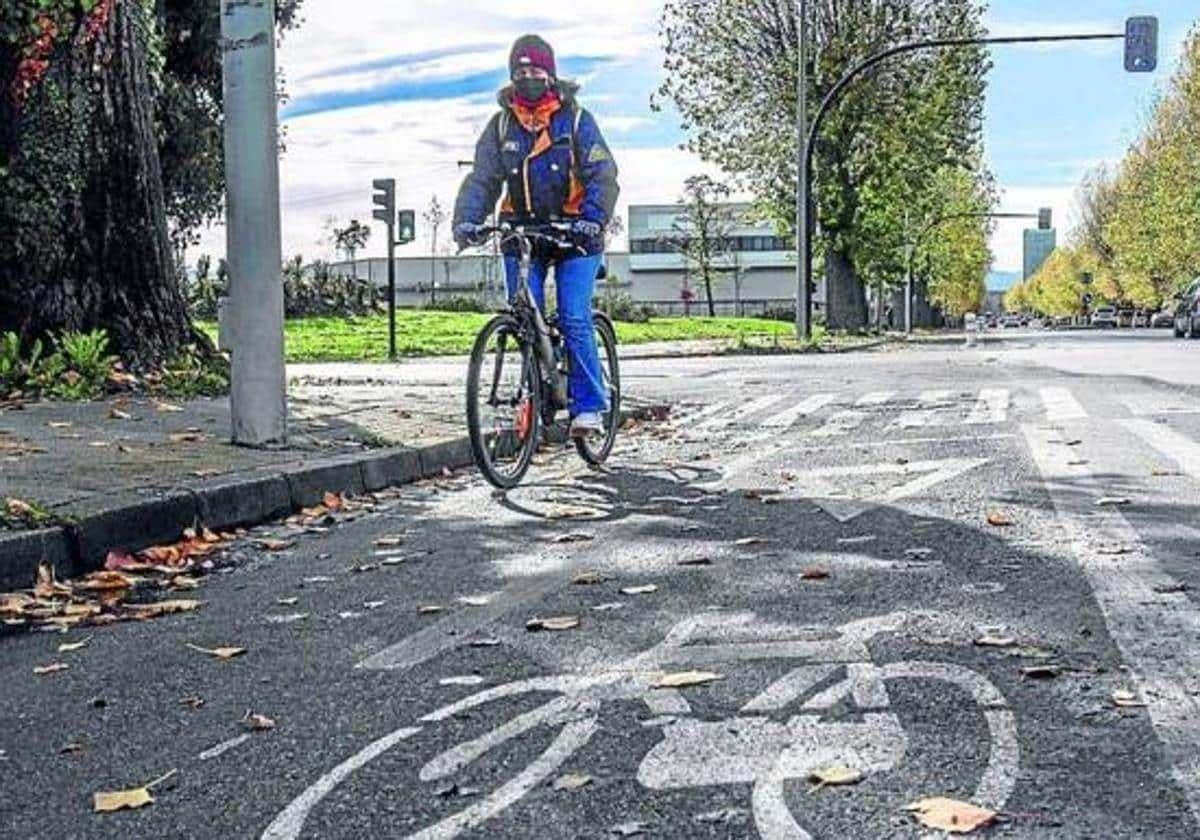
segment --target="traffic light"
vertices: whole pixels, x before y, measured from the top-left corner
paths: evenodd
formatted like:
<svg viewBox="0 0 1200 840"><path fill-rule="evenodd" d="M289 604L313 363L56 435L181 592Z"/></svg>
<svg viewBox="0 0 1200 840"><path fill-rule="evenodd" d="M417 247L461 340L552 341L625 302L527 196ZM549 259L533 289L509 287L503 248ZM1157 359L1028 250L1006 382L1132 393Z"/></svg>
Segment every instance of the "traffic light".
<svg viewBox="0 0 1200 840"><path fill-rule="evenodd" d="M396 179L377 179L373 181L374 190L373 201L376 207L373 213L374 218L387 224L390 228L394 223L396 208Z"/></svg>
<svg viewBox="0 0 1200 840"><path fill-rule="evenodd" d="M1038 230L1050 230L1052 227L1052 208L1040 208L1038 215Z"/></svg>
<svg viewBox="0 0 1200 840"><path fill-rule="evenodd" d="M415 210L401 210L398 214L397 244L402 245L408 244L415 241Z"/></svg>
<svg viewBox="0 0 1200 840"><path fill-rule="evenodd" d="M1152 72L1157 69L1159 24L1158 19L1152 16L1141 16L1128 19L1126 26L1125 51L1125 70L1134 73Z"/></svg>

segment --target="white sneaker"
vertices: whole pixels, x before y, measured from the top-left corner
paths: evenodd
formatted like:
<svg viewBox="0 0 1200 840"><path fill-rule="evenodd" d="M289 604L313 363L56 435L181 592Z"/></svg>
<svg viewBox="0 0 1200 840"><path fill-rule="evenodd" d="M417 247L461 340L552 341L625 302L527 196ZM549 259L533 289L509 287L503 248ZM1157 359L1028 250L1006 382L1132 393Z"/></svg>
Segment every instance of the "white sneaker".
<svg viewBox="0 0 1200 840"><path fill-rule="evenodd" d="M603 415L598 412L586 412L577 416L571 421L569 434L573 438L585 438L603 433L605 429Z"/></svg>

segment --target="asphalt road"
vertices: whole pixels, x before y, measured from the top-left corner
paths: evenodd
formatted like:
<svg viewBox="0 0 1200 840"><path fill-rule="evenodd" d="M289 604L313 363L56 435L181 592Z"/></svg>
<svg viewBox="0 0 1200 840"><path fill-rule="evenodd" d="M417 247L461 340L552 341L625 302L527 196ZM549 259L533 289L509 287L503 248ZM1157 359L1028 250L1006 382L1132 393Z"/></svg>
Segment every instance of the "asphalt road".
<svg viewBox="0 0 1200 840"><path fill-rule="evenodd" d="M1200 832L1200 541L1195 518L1200 484L1200 389L1194 381L1198 345L1145 334L1015 336L998 346L901 350L848 356L693 359L630 363L625 378L630 394L674 402L672 421L628 431L608 472L589 472L565 449L547 453L523 489L500 498L469 474L406 489L342 518L325 532L294 535L283 525L263 530L297 540L288 552L239 549L198 594L206 606L193 614L78 633L0 637L0 837L595 838L912 838L936 836L903 810L913 801L942 795L999 811L1000 821L979 836L1077 838L1195 838ZM115 814L92 814L92 794L142 785L173 770L149 807ZM862 772L858 784L817 788L809 775L839 765ZM218 662L186 646L243 646L246 655ZM578 617L573 629L530 632L529 620ZM274 730L250 733L240 721L249 710L275 719ZM64 660L69 670L35 677L34 666ZM60 655L58 645L91 635L87 648ZM691 672L693 686L663 687L664 678Z"/></svg>

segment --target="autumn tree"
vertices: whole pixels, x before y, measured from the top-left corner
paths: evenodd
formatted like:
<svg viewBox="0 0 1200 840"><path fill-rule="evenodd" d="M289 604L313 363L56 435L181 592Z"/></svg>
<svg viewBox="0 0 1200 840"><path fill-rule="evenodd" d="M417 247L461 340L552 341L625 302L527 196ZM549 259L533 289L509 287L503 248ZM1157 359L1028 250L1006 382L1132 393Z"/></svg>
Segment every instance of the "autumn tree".
<svg viewBox="0 0 1200 840"><path fill-rule="evenodd" d="M223 188L219 3L188 0L6 0L0 27L0 231L0 331L15 330L26 340L64 330L107 329L114 348L134 366L151 367L169 360L191 343L208 344L189 321L175 256L197 228L220 214ZM294 24L300 0L283 0L276 9L284 27Z"/></svg>
<svg viewBox="0 0 1200 840"><path fill-rule="evenodd" d="M728 273L732 267L731 258L731 236L737 224L737 213L729 203L730 188L706 175L697 175L686 179L679 205L680 209L667 241L682 255L688 275L699 280L704 286L709 317L715 317L714 283L722 273Z"/></svg>
<svg viewBox="0 0 1200 840"><path fill-rule="evenodd" d="M828 292L828 321L832 327L860 328L866 324L865 284L903 273L904 209L928 203L929 173L978 158L988 60L980 48L915 53L888 62L852 86L827 119L816 146L817 246L822 254ZM772 0L666 0L662 21L667 76L655 103L672 102L683 115L691 149L722 168L755 197L763 213L794 236L798 32L795 3ZM815 46L808 95L812 109L848 69L875 52L900 43L934 37L982 35L983 4L974 0L870 0L848 3L837 0L812 0L810 28Z"/></svg>
<svg viewBox="0 0 1200 840"><path fill-rule="evenodd" d="M333 227L331 236L335 249L345 254L351 263L353 276L357 280L357 253L367 246L371 236L371 228L357 220L352 220L343 228Z"/></svg>

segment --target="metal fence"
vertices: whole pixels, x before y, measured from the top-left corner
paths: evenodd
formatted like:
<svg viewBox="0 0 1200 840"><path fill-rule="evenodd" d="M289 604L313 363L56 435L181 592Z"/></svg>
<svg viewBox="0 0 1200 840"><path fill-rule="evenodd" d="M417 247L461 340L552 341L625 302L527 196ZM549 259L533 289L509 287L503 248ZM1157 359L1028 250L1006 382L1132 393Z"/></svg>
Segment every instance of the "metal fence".
<svg viewBox="0 0 1200 840"><path fill-rule="evenodd" d="M762 317L772 313L793 312L795 307L795 300L791 298L764 298L760 299L722 299L714 301L714 309L717 316L749 317ZM709 313L707 301L700 299L685 302L678 300L662 300L636 301L636 305L647 307L662 317L707 317ZM816 308L820 309L819 303Z"/></svg>

